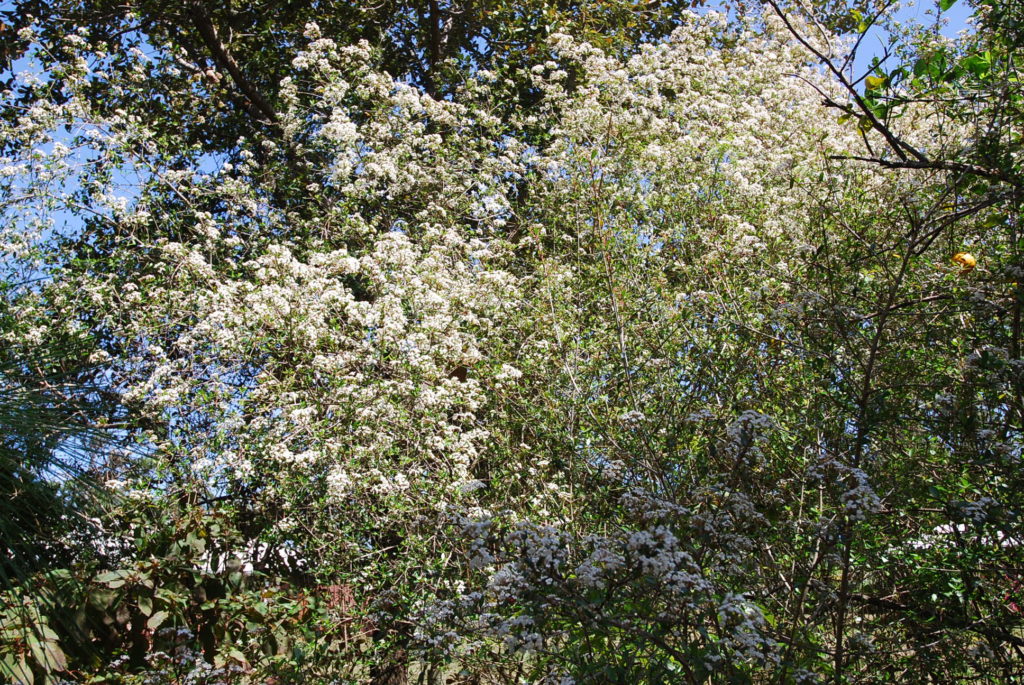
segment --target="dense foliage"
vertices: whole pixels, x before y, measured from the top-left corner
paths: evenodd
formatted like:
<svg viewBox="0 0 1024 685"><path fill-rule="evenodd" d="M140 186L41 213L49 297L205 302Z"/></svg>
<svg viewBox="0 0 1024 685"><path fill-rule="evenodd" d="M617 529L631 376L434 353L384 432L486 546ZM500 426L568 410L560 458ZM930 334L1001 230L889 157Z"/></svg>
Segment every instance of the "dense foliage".
<svg viewBox="0 0 1024 685"><path fill-rule="evenodd" d="M681 2L281 2L214 5L21 0L5 15L3 55L9 68L0 109L0 236L3 306L0 316L0 486L4 491L0 674L16 683L400 683L1007 682L1024 677L1024 535L1021 531L1024 374L1021 345L1023 104L1017 50L1024 32L1024 7L1009 0L975 0L971 28L952 40L933 27L900 23L893 3L730 3L724 15ZM865 33L880 30L889 42L864 75L852 70Z"/></svg>

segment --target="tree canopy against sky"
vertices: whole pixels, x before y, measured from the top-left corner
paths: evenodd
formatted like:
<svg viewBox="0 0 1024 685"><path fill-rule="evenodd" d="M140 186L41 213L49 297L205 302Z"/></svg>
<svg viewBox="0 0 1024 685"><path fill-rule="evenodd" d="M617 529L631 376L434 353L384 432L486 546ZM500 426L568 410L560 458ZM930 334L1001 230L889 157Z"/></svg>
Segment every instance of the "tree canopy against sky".
<svg viewBox="0 0 1024 685"><path fill-rule="evenodd" d="M0 369L3 481L22 523L3 528L8 554L0 668L14 682L578 682L1006 682L1022 676L1021 430L1021 93L1017 52L1024 20L1018 3L981 0L961 37L897 23L890 3L730 4L726 15L672 2L537 3L11 3L3 19L3 60L31 69L4 77L0 171L4 359ZM866 74L851 70L858 37L876 25L890 38ZM88 444L82 478L56 479L42 466Z"/></svg>

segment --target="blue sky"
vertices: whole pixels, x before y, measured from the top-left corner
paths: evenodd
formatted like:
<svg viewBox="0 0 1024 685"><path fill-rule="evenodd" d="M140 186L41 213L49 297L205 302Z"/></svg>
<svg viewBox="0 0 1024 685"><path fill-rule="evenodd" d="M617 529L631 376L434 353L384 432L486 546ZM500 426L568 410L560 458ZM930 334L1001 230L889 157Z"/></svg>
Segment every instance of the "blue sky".
<svg viewBox="0 0 1024 685"><path fill-rule="evenodd" d="M877 57L881 58L884 53L886 33L877 27L873 27L862 42L855 65L855 74L858 78L866 72L870 65L872 58ZM936 0L918 0L914 6L903 7L895 14L895 18L902 23L911 22L930 27L935 25L937 12ZM940 28L941 34L951 38L967 27L967 19L972 15L972 9L966 0L958 0L946 11L941 13L941 18L946 24Z"/></svg>

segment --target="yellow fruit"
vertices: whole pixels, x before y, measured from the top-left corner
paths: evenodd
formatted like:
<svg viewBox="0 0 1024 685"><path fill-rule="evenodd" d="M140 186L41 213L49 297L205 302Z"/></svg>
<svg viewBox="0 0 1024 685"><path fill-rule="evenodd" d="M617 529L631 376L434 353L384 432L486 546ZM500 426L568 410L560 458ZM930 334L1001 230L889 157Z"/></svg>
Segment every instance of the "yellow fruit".
<svg viewBox="0 0 1024 685"><path fill-rule="evenodd" d="M961 273L966 273L974 269L977 264L976 258L972 254L965 252L959 252L952 257L952 261L962 267Z"/></svg>

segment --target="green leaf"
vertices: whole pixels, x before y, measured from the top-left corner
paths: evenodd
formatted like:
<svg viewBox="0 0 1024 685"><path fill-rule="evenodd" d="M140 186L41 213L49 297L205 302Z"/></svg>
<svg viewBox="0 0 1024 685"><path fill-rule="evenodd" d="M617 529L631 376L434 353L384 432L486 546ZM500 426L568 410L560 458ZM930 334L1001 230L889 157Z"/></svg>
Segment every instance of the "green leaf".
<svg viewBox="0 0 1024 685"><path fill-rule="evenodd" d="M175 604L182 605L187 602L185 596L175 591L164 588L158 588L155 592L156 598L168 604Z"/></svg>
<svg viewBox="0 0 1024 685"><path fill-rule="evenodd" d="M982 78L987 75L990 69L990 63L983 56L977 55L972 55L967 57L961 62L961 66L965 68L977 77Z"/></svg>
<svg viewBox="0 0 1024 685"><path fill-rule="evenodd" d="M94 608L101 611L106 610L114 601L116 597L116 593L109 589L97 589L89 594L89 604Z"/></svg>
<svg viewBox="0 0 1024 685"><path fill-rule="evenodd" d="M146 624L149 629L155 631L169 616L168 612L164 611L157 611L147 620Z"/></svg>
<svg viewBox="0 0 1024 685"><path fill-rule="evenodd" d="M857 31L861 33L865 32L870 27L862 12L856 9L854 9L849 12L851 18L857 22Z"/></svg>
<svg viewBox="0 0 1024 685"><path fill-rule="evenodd" d="M244 577L242 573L238 571L234 571L228 575L228 583L232 588L237 589L241 587Z"/></svg>
<svg viewBox="0 0 1024 685"><path fill-rule="evenodd" d="M59 640L59 636L49 625L43 624L38 624L37 628L40 634L44 640L56 641Z"/></svg>
<svg viewBox="0 0 1024 685"><path fill-rule="evenodd" d="M947 11L955 4L957 0L939 0L938 5L941 11Z"/></svg>
<svg viewBox="0 0 1024 685"><path fill-rule="evenodd" d="M120 571L112 571L106 572L100 574L95 577L96 582L104 583L113 580L118 579L122 577Z"/></svg>
<svg viewBox="0 0 1024 685"><path fill-rule="evenodd" d="M138 603L139 610L146 616L151 616L153 609L153 599L148 596L143 596L139 598Z"/></svg>
<svg viewBox="0 0 1024 685"><path fill-rule="evenodd" d="M53 672L59 672L67 669L67 662L64 654L57 642L50 640L41 641L31 636L28 641L29 646L38 666L48 673Z"/></svg>
<svg viewBox="0 0 1024 685"><path fill-rule="evenodd" d="M31 670L25 662L23 657L17 657L11 653L3 657L3 661L0 661L0 676L4 677L6 682L10 682L13 685L33 685L34 679Z"/></svg>
<svg viewBox="0 0 1024 685"><path fill-rule="evenodd" d="M98 575L95 579L96 582L105 584L110 588L115 589L121 587L126 584L126 579L130 574L131 572L124 570L105 572Z"/></svg>

